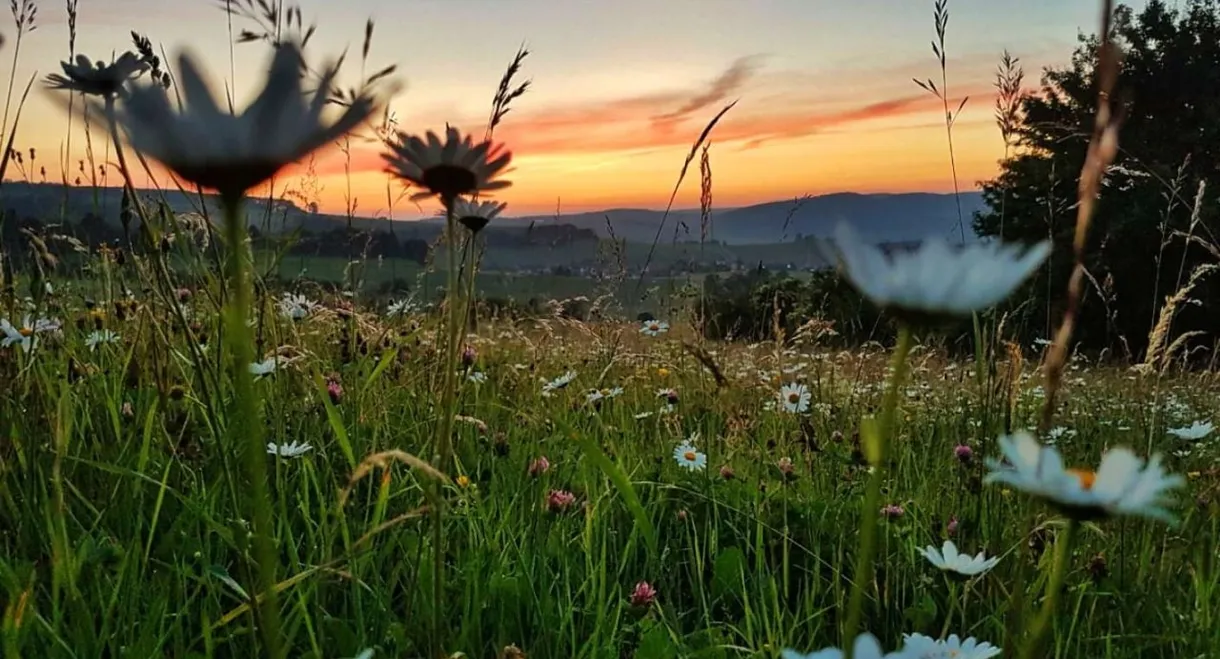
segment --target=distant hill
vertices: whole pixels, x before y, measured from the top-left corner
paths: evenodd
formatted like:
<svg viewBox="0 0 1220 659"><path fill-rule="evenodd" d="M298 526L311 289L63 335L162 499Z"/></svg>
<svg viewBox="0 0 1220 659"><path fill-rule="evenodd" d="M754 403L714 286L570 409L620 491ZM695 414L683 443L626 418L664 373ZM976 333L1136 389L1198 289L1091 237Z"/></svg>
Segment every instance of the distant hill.
<svg viewBox="0 0 1220 659"><path fill-rule="evenodd" d="M708 239L731 245L757 245L791 242L800 237L830 237L839 221L852 224L860 233L877 242L912 242L934 237L956 237L958 224L957 204L952 194L916 193L890 194L836 193L808 198L800 202L786 200L728 209L714 209ZM635 243L699 242L701 235L700 214L697 209L672 210L662 227L663 211L622 208L556 216L507 217L488 228L513 231L559 224L590 230L603 238L613 236ZM117 224L122 192L112 188L66 187L58 184L6 181L0 189L0 209L51 223L62 216L74 222L90 212ZM274 233L302 228L316 233L347 225L346 216L310 212L289 201L249 200L249 223ZM393 222L397 236L430 238L439 232L440 219ZM172 190L163 193L168 205L177 213L199 211L200 196ZM968 239L974 239L969 222L974 212L985 207L980 192L964 192L959 196ZM351 222L354 229L369 230L390 228L388 220L356 216ZM218 197L205 194L203 202L214 217L218 217ZM161 195L158 191L140 191L146 196Z"/></svg>
<svg viewBox="0 0 1220 659"><path fill-rule="evenodd" d="M836 193L808 198L801 202L779 201L738 208L713 210L709 239L737 245L789 242L801 237L829 238L840 221L850 223L862 234L878 242L912 242L934 237L956 238L958 230L957 203L952 194L917 193L885 194ZM544 224L559 222L595 231L608 238L612 224L614 235L632 242L651 242L656 235L663 212L643 209L612 209L592 213L512 218L516 221ZM700 214L698 210L682 209L670 213L660 236L661 242L672 242L676 236L678 241L701 240ZM960 197L967 238L974 239L971 224L972 213L985 207L980 192L964 192Z"/></svg>

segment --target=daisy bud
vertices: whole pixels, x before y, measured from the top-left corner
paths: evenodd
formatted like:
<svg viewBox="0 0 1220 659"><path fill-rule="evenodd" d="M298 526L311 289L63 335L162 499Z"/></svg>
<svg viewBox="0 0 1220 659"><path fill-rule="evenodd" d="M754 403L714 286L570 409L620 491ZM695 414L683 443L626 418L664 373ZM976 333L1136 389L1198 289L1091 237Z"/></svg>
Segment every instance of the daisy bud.
<svg viewBox="0 0 1220 659"><path fill-rule="evenodd" d="M631 606L637 608L646 608L653 604L657 595L657 591L646 581L640 581L635 586L632 592L630 599Z"/></svg>
<svg viewBox="0 0 1220 659"><path fill-rule="evenodd" d="M134 417L134 411L132 406L130 402L124 402L121 408L121 412L122 416L129 419Z"/></svg>
<svg viewBox="0 0 1220 659"><path fill-rule="evenodd" d="M946 526L946 534L950 537L954 537L957 533L959 525L959 521L956 516L952 516L949 520Z"/></svg>
<svg viewBox="0 0 1220 659"><path fill-rule="evenodd" d="M785 479L790 479L794 477L794 465L791 459L787 457L782 457L777 462L777 467Z"/></svg>

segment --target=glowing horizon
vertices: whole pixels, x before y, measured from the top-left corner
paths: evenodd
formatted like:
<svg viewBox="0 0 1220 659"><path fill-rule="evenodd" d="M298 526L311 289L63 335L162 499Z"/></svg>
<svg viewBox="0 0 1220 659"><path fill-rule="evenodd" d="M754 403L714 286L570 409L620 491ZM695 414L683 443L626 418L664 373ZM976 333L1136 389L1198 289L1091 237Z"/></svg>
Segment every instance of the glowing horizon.
<svg viewBox="0 0 1220 659"><path fill-rule="evenodd" d="M561 6L541 0L421 2L408 6L383 0L353 0L342 7L316 0L301 2L307 23L314 16L320 27L307 52L317 62L350 46L347 85L356 82L365 17L378 20L367 70L398 62L407 89L390 103L403 131L439 130L448 122L481 137L493 92L505 67L522 42L531 50L520 79L533 79L532 89L516 102L495 136L514 152L512 186L495 197L508 203L510 216L623 208L664 208L690 147L709 120L727 103L738 101L710 135L714 205L730 207L830 192L952 192L953 186L941 103L911 81L941 75L928 45L932 33L931 0L895 7L884 0L861 0L849 6L816 0L771 0L746 7L731 0L674 0L662 6L645 0L621 0L614 6L576 2ZM1038 0L1014 8L998 0L951 3L948 36L950 105L970 97L953 130L958 186L967 191L995 173L1004 148L993 118L995 66L1004 47L1023 60L1027 89L1036 86L1042 67L1067 65L1077 31L1093 32L1097 7ZM130 48L129 28L147 35L173 57L182 44L201 54L218 90L235 89L239 107L259 83L269 55L264 44L230 44L228 17L210 1L167 3L144 0L81 0L76 50L101 59ZM317 176L319 210L344 214L354 198L356 215L411 219L434 212L398 198L399 186L382 173L378 144L354 139L346 155L333 146L282 173L276 188L298 188L307 169ZM69 134L67 114L38 82L23 113L14 147L56 157L40 156L29 179L61 180L61 160L73 183L86 139L78 116ZM40 7L38 29L24 37L12 95L17 98L35 69L40 80L67 57L67 29L63 7ZM675 207L696 206L700 187L696 161L677 194ZM95 161L105 160L104 133L92 134ZM16 36L10 23L3 55L13 57ZM11 165L8 178L24 178ZM250 25L235 20L234 31Z"/></svg>

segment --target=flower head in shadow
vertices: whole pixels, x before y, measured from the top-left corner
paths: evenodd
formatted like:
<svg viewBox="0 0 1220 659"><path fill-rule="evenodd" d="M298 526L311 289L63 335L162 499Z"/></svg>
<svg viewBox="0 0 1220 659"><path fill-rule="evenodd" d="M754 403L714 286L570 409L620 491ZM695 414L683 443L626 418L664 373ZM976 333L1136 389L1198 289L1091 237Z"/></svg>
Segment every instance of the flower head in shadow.
<svg viewBox="0 0 1220 659"><path fill-rule="evenodd" d="M339 66L325 66L313 91L306 94L302 86L302 55L296 43L278 44L263 87L256 99L244 111L232 112L219 106L196 60L185 53L179 57L179 86L185 100L181 109L175 108L162 87L156 83L133 84L117 117L135 149L157 160L186 181L221 192L222 196L235 198L271 178L277 171L355 129L371 115L377 104L371 95L360 96L346 106L342 114L331 122L323 117Z"/></svg>

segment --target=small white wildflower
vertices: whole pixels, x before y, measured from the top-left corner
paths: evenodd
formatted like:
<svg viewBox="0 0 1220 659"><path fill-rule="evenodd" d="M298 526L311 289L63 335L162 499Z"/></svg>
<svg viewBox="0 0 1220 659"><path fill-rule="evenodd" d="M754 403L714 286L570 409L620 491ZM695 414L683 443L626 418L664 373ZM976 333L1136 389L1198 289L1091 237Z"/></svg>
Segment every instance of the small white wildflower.
<svg viewBox="0 0 1220 659"><path fill-rule="evenodd" d="M286 444L267 443L267 453L284 458L299 458L314 448L307 443L293 442Z"/></svg>

